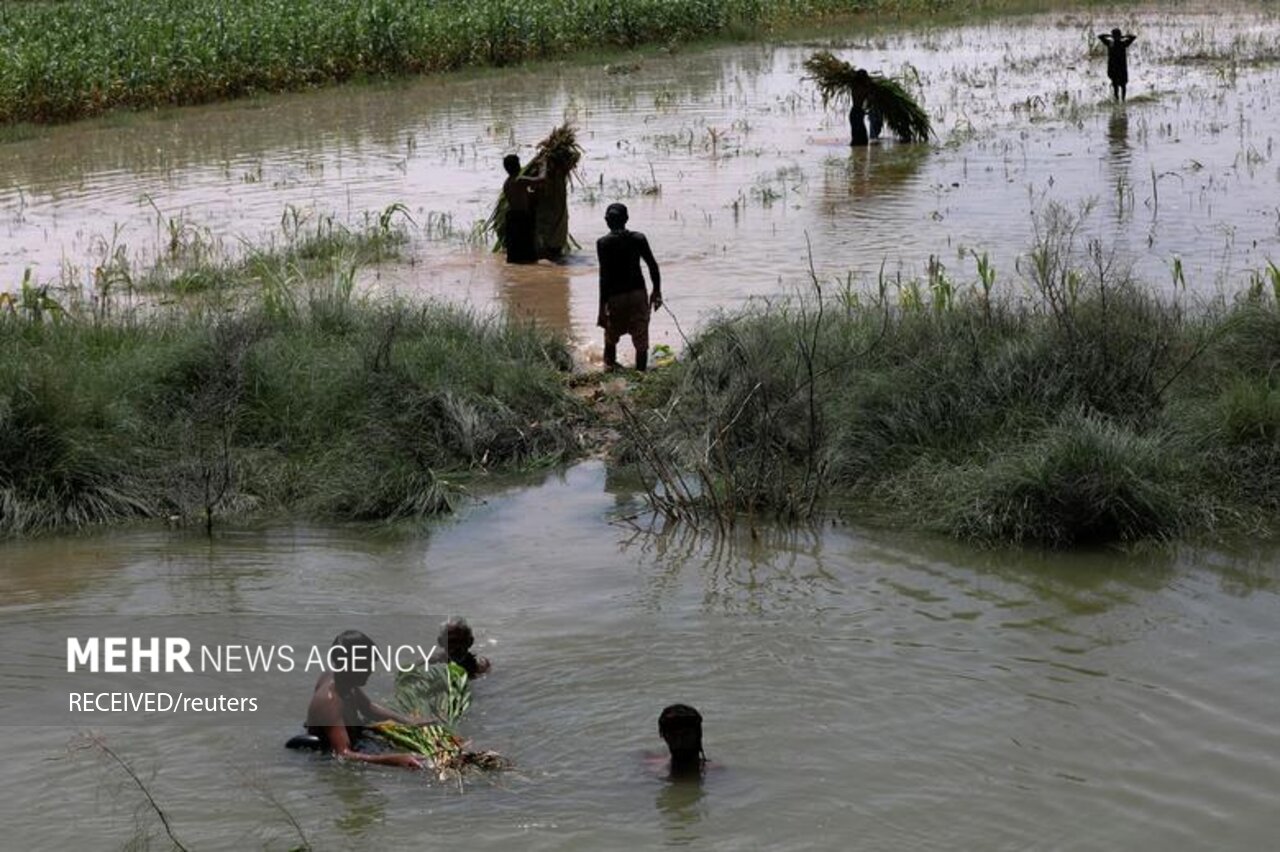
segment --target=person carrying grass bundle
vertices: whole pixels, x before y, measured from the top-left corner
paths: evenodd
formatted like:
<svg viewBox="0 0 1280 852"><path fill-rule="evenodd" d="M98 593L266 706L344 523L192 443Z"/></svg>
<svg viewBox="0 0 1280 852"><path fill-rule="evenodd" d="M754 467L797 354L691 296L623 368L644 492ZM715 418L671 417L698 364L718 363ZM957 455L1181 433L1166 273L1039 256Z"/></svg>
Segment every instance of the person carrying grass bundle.
<svg viewBox="0 0 1280 852"><path fill-rule="evenodd" d="M1112 88L1114 100L1118 102L1126 101L1126 91L1128 79L1127 48L1137 39L1134 34L1123 35L1119 28L1114 28L1109 34L1099 34L1098 38L1107 48L1108 53L1107 72Z"/></svg>
<svg viewBox="0 0 1280 852"><path fill-rule="evenodd" d="M932 133L930 119L924 110L901 84L890 78L870 74L865 70L838 59L828 51L818 51L803 63L809 79L815 82L823 98L824 104L848 100L852 147L868 146L870 138L879 137L882 126L887 125L902 142L926 141ZM866 123L868 112L872 116L874 133L869 139Z"/></svg>
<svg viewBox="0 0 1280 852"><path fill-rule="evenodd" d="M365 728L379 722L389 721L406 725L420 725L421 721L411 719L375 703L364 693L363 688L369 679L374 642L361 631L347 630L336 637L329 652L335 670L325 672L318 680L307 712L306 723L308 736L292 738L287 745L291 748L316 748L324 750L341 759L418 769L427 767L422 758L406 753L366 753L356 748L365 735Z"/></svg>
<svg viewBox="0 0 1280 852"><path fill-rule="evenodd" d="M615 203L606 208L605 220L610 232L597 240L597 253L599 264L599 304L597 325L604 329L604 361L606 370L617 370L617 344L623 335L629 335L635 348L635 368L639 371L646 371L649 342L648 333L651 310L661 308L662 302L660 270L644 234L625 229L629 214L625 204ZM640 264L642 260L647 265L653 293L648 293Z"/></svg>

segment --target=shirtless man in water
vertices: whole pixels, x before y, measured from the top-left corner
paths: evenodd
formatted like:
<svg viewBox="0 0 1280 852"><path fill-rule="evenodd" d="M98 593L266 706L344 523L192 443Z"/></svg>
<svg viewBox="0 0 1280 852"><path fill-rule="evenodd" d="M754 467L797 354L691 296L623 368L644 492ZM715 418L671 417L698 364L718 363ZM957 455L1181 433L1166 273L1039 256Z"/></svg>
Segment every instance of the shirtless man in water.
<svg viewBox="0 0 1280 852"><path fill-rule="evenodd" d="M404 724L420 724L420 720L413 720L375 703L364 693L363 688L371 676L367 666L360 666L361 662L370 660L374 642L360 631L348 630L336 637L329 656L336 661L341 660L345 671L324 672L318 680L307 712L306 723L308 733L318 738L320 746L340 759L417 769L425 768L426 764L421 758L407 753L370 754L355 749L364 727L379 721L389 720Z"/></svg>

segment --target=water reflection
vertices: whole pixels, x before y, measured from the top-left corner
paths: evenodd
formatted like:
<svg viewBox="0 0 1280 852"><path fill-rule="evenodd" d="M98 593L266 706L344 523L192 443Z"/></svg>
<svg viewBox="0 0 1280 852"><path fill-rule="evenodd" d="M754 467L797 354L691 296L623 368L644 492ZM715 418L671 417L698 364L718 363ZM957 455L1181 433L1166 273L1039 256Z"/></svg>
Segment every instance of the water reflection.
<svg viewBox="0 0 1280 852"><path fill-rule="evenodd" d="M369 773L355 770L351 765L325 758L311 756L307 758L318 763L323 762L323 768L315 773L323 782L342 809L334 815L333 823L343 834L351 838L359 838L367 834L370 828L384 822L387 803L387 798L380 788L371 782L371 778L382 777L383 773Z"/></svg>
<svg viewBox="0 0 1280 852"><path fill-rule="evenodd" d="M1129 123L1127 110L1123 107L1115 107L1112 112L1108 122L1107 136L1111 161L1116 164L1122 164L1127 167L1130 160L1130 148L1128 139Z"/></svg>
<svg viewBox="0 0 1280 852"><path fill-rule="evenodd" d="M499 278L499 290L503 304L512 316L532 321L541 326L554 329L568 330L572 327L570 305L570 267L546 263L519 265L503 263Z"/></svg>
<svg viewBox="0 0 1280 852"><path fill-rule="evenodd" d="M699 840L698 823L708 815L703 778L699 777L667 780L656 797L655 806L662 820L665 842L666 846L688 846Z"/></svg>
<svg viewBox="0 0 1280 852"><path fill-rule="evenodd" d="M916 180L923 165L928 161L931 148L927 145L890 143L853 149L846 160L828 160L828 168L824 170L824 211L830 214L838 214L858 202L876 198L890 199L898 197L915 188Z"/></svg>
<svg viewBox="0 0 1280 852"><path fill-rule="evenodd" d="M650 517L646 523L631 522L631 533L619 540L623 552L633 550L654 567L645 581L644 599L648 608L661 610L680 590L687 575L697 578L707 611L763 613L814 604L841 590L842 581L826 567L828 546L837 545L831 556L840 559L840 544L831 541L816 527L785 529L761 526L745 520L736 528L726 532Z"/></svg>
<svg viewBox="0 0 1280 852"><path fill-rule="evenodd" d="M1129 142L1129 124L1127 108L1118 104L1113 107L1107 125L1108 156L1107 163L1114 189L1116 223L1120 225L1126 222L1132 215L1134 208L1134 191L1130 176L1131 152Z"/></svg>

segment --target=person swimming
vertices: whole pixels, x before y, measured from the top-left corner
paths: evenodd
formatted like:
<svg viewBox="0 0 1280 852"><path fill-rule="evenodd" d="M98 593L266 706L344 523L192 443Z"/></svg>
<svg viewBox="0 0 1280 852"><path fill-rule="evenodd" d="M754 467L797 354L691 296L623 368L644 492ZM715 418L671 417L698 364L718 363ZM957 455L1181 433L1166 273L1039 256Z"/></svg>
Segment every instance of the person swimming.
<svg viewBox="0 0 1280 852"><path fill-rule="evenodd" d="M707 762L702 746L702 715L692 706L681 704L667 705L661 712L658 721L659 734L666 743L670 752L670 774L671 778L700 776Z"/></svg>

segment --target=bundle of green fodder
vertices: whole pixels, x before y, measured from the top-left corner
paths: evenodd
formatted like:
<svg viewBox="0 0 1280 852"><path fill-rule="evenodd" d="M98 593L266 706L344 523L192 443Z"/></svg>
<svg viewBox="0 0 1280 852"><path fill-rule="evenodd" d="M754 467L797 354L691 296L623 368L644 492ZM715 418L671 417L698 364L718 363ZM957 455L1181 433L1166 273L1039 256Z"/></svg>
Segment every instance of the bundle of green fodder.
<svg viewBox="0 0 1280 852"><path fill-rule="evenodd" d="M420 726L388 722L377 723L370 730L394 747L428 758L435 769L443 775L470 767L487 770L498 770L510 767L510 761L492 750L468 750L466 741L455 733L454 728L471 705L470 678L461 666L451 662L446 665L430 665L396 673L395 704L403 712L419 716L434 716L439 722Z"/></svg>
<svg viewBox="0 0 1280 852"><path fill-rule="evenodd" d="M457 663L450 662L445 665L435 664L397 672L394 703L401 712L422 717L430 715L450 725L456 724L470 707L471 696L470 679L465 669Z"/></svg>
<svg viewBox="0 0 1280 852"><path fill-rule="evenodd" d="M535 156L526 163L520 173L520 177L542 176L546 181L540 185L535 220L538 237L539 254L543 256L569 250L570 240L567 229L567 183L574 176L583 151L576 138L576 127L567 122L551 130L550 134L538 144ZM505 250L507 201L505 193L500 192L485 228L495 234L495 251Z"/></svg>
<svg viewBox="0 0 1280 852"><path fill-rule="evenodd" d="M457 772L470 767L485 770L502 770L511 767L511 762L497 752L489 750L476 751L467 748L468 743L443 724L412 725L386 721L375 724L368 729L393 746L406 752L428 758L433 766L444 778L450 772Z"/></svg>
<svg viewBox="0 0 1280 852"><path fill-rule="evenodd" d="M803 66L818 87L826 105L832 102L861 105L865 109L879 111L886 125L903 141L926 141L931 134L931 122L926 112L903 86L893 79L869 73L837 58L828 51L819 51L803 62Z"/></svg>

